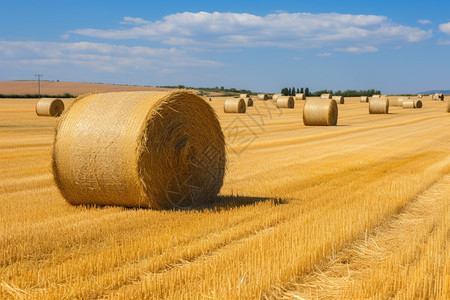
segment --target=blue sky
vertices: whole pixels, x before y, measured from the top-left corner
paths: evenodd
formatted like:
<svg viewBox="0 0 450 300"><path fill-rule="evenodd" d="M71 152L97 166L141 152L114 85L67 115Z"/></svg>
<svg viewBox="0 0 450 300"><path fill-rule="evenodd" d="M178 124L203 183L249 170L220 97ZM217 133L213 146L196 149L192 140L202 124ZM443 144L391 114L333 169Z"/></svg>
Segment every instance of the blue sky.
<svg viewBox="0 0 450 300"><path fill-rule="evenodd" d="M43 74L46 80L74 81L146 85L183 85L199 87L223 86L266 92L277 92L284 87L308 87L312 90L327 89L379 89L384 93L411 93L434 89L450 89L450 1L239 1L231 0L218 3L206 1L2 1L0 12L0 80L34 80L34 74Z"/></svg>

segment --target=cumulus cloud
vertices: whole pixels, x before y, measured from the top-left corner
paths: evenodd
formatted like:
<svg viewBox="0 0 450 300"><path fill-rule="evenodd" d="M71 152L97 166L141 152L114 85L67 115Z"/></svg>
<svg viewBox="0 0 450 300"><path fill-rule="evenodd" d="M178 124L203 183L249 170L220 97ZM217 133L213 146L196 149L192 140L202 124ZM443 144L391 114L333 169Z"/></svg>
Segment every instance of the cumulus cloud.
<svg viewBox="0 0 450 300"><path fill-rule="evenodd" d="M426 19L421 19L417 21L419 23L423 25L431 24L431 21Z"/></svg>
<svg viewBox="0 0 450 300"><path fill-rule="evenodd" d="M336 48L335 51L353 53L357 54L373 52L377 52L378 50L376 47L372 46L365 46L363 47L356 47L340 48Z"/></svg>
<svg viewBox="0 0 450 300"><path fill-rule="evenodd" d="M152 48L140 46L133 46L115 45L103 43L80 42L72 43L50 42L22 41L0 41L0 60L5 60L16 64L43 65L69 64L88 67L97 71L116 71L130 69L140 70L151 69L157 69L163 67L192 67L203 66L212 67L221 66L221 63L213 61L199 59L188 54L183 50L179 50L175 48Z"/></svg>
<svg viewBox="0 0 450 300"><path fill-rule="evenodd" d="M450 35L450 22L446 23L444 23L439 25L439 27L440 31L448 35Z"/></svg>
<svg viewBox="0 0 450 300"><path fill-rule="evenodd" d="M318 53L317 56L322 57L330 56L333 54L329 52L324 52L326 53Z"/></svg>
<svg viewBox="0 0 450 300"><path fill-rule="evenodd" d="M198 12L185 12L165 16L162 20L150 21L138 18L125 17L122 23L132 25L127 28L113 29L77 29L70 33L97 38L112 39L141 39L160 42L169 45L175 45L185 47L206 47L210 48L245 47L316 48L326 46L337 46L344 43L363 43L379 44L391 42L417 42L433 36L431 30L426 31L416 27L406 26L394 23L384 16L372 15L358 15L331 13L314 14L308 13L290 13L282 12L260 16L246 13Z"/></svg>

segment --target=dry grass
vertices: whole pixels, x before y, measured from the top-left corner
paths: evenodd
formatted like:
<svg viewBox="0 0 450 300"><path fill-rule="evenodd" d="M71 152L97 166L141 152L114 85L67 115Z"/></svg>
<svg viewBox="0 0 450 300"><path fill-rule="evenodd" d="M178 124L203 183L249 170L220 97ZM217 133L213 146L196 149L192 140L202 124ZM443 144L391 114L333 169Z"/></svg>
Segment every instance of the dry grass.
<svg viewBox="0 0 450 300"><path fill-rule="evenodd" d="M330 297L342 291L343 295L406 298L411 295L439 298L439 292L448 297L448 271L449 223L448 206L450 163L450 144L449 119L443 102L426 100L422 110L406 110L394 107L389 115L367 115L367 105L349 97L339 111L339 127L305 127L301 119L304 102L297 102L294 109L279 111L270 103L259 101L244 114L223 114L224 99L214 98L211 103L218 115L228 143L229 164L220 196L213 205L185 210L153 210L112 207L73 207L64 201L53 182L50 168L53 133L56 121L52 118L39 118L34 113L34 100L0 100L0 159L0 298L45 298L49 299L78 298L200 298L228 299L272 297L285 297L283 290L297 296L305 290L290 290L314 275L314 271L337 258L348 249L359 249L368 233L367 256L356 256L351 266L364 257L365 267L348 281L336 280L336 287L324 296ZM416 230L383 230L395 218L402 219L399 211L408 212L423 196L431 203L416 208L419 215L410 217L409 224L417 216L424 221L414 225ZM371 242L379 231L392 236L392 243L383 244L381 264ZM318 294L320 286L309 280L308 293Z"/></svg>

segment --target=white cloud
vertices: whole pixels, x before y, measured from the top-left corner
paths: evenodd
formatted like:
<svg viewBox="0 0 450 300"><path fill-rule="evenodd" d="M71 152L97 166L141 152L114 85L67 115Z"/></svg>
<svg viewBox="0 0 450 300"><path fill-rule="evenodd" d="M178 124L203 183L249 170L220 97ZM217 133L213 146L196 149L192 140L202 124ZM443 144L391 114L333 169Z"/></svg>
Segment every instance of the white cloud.
<svg viewBox="0 0 450 300"><path fill-rule="evenodd" d="M305 13L291 13L281 12L261 16L245 13L197 12L199 13L184 12L165 16L162 20L149 21L139 18L125 17L123 23L135 25L129 28L117 29L77 29L71 33L92 37L110 39L141 39L159 42L169 45L174 45L186 47L201 47L214 48L237 47L317 48L330 45L336 47L343 43L364 44L364 43L381 44L394 41L407 42L417 42L433 36L431 30L425 31L419 28L392 23L386 16L368 15L359 15L328 13L317 14Z"/></svg>
<svg viewBox="0 0 450 300"><path fill-rule="evenodd" d="M332 56L333 54L329 52L325 52L327 53L321 53L317 54L317 56L322 57Z"/></svg>
<svg viewBox="0 0 450 300"><path fill-rule="evenodd" d="M417 21L419 23L423 25L431 24L431 21L426 19L421 19Z"/></svg>
<svg viewBox="0 0 450 300"><path fill-rule="evenodd" d="M108 71L112 72L129 69L134 70L157 69L171 67L196 67L198 66L215 67L223 65L218 62L207 60L202 60L189 55L183 50L179 50L175 48L153 48L138 46L132 46L114 45L103 43L80 42L74 43L22 41L0 41L0 60L19 65L49 65L68 64L88 67L95 71Z"/></svg>
<svg viewBox="0 0 450 300"><path fill-rule="evenodd" d="M373 52L377 52L378 50L376 47L372 46L365 46L363 47L356 47L340 48L336 48L335 51L353 53L357 54Z"/></svg>
<svg viewBox="0 0 450 300"><path fill-rule="evenodd" d="M439 27L440 31L441 31L446 34L449 35L450 35L450 22L446 23L444 23L439 25Z"/></svg>

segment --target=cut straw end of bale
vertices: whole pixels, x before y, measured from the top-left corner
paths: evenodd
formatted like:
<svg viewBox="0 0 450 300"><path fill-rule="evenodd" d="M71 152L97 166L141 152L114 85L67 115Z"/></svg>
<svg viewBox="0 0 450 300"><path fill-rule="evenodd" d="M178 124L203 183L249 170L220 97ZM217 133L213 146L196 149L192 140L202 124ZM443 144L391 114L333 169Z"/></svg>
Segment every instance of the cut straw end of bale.
<svg viewBox="0 0 450 300"><path fill-rule="evenodd" d="M244 99L242 98L227 98L224 104L224 112L227 113L245 113L246 111L246 103Z"/></svg>
<svg viewBox="0 0 450 300"><path fill-rule="evenodd" d="M36 113L39 117L40 116L59 117L63 112L64 110L64 105L63 101L59 99L43 98L36 103Z"/></svg>
<svg viewBox="0 0 450 300"><path fill-rule="evenodd" d="M199 96L192 92L181 90L170 92L122 92L93 94L78 97L68 110L64 112L57 126L53 149L53 172L55 181L64 198L73 205L116 205L128 207L165 208L194 206L212 201L222 187L226 164L225 141L218 118L210 105Z"/></svg>
<svg viewBox="0 0 450 300"><path fill-rule="evenodd" d="M369 100L369 113L372 114L388 114L389 110L389 99L384 97L382 98L373 98Z"/></svg>
<svg viewBox="0 0 450 300"><path fill-rule="evenodd" d="M324 99L308 99L305 103L303 111L303 119L304 125L309 126L333 126L337 125L338 115L338 107L336 101L332 99Z"/></svg>
<svg viewBox="0 0 450 300"><path fill-rule="evenodd" d="M295 103L294 98L293 96L280 96L282 97L278 97L276 103L277 108L294 108Z"/></svg>
<svg viewBox="0 0 450 300"><path fill-rule="evenodd" d="M268 100L268 96L265 94L258 94L257 96L258 100Z"/></svg>
<svg viewBox="0 0 450 300"><path fill-rule="evenodd" d="M253 107L254 105L253 99L251 98L244 98L244 100L246 104L247 107Z"/></svg>
<svg viewBox="0 0 450 300"><path fill-rule="evenodd" d="M360 101L362 103L367 103L369 101L369 97L367 96L361 96Z"/></svg>

